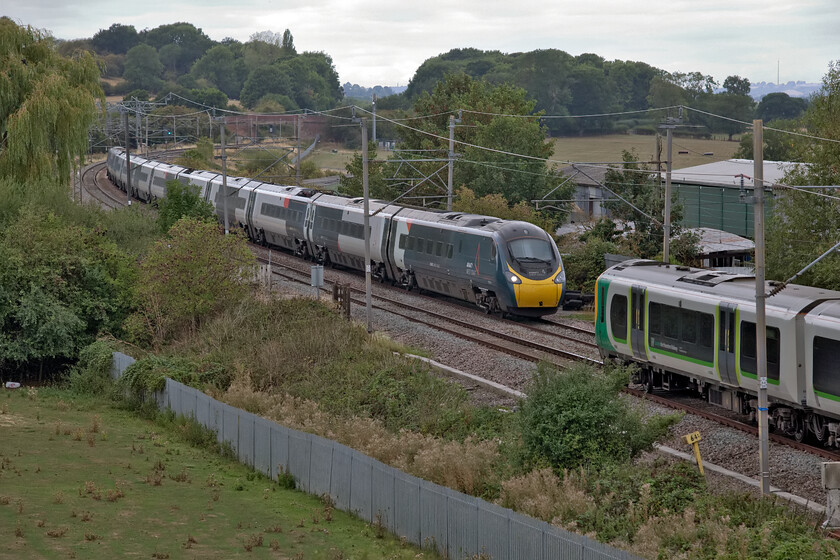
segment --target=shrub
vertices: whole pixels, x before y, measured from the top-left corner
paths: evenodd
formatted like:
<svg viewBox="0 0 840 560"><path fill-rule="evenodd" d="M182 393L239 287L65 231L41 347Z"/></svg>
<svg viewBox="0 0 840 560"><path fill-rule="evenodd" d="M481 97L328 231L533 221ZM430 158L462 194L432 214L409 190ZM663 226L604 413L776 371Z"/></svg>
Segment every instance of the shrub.
<svg viewBox="0 0 840 560"><path fill-rule="evenodd" d="M110 373L113 361L114 346L106 341L98 340L84 348L80 353L79 361L72 369L68 377L68 385L70 390L77 394L101 395L105 393L112 383Z"/></svg>
<svg viewBox="0 0 840 560"><path fill-rule="evenodd" d="M653 417L645 423L638 411L631 409L629 404L619 397L619 391L628 378L624 369L607 370L603 373L589 366L577 365L561 373L541 363L527 393L530 397L522 403L522 433L527 459L535 464L545 461L556 469L572 469L582 465L596 466L627 460L647 448L659 437L665 434L669 425L677 421L678 415Z"/></svg>
<svg viewBox="0 0 840 560"><path fill-rule="evenodd" d="M224 366L210 362L197 362L186 358L163 356L151 356L141 359L129 366L118 381L119 387L129 390L137 396L142 396L148 392L160 391L164 388L166 377L190 386L201 388L207 386L213 386L224 390L229 385L231 379L229 373Z"/></svg>

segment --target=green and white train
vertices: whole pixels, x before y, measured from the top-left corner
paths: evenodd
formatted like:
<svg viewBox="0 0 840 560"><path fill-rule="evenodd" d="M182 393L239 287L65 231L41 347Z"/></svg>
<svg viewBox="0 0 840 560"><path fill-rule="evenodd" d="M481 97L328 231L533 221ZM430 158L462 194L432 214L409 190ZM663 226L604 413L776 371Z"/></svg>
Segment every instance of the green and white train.
<svg viewBox="0 0 840 560"><path fill-rule="evenodd" d="M672 265L648 260L630 260L610 268L599 277L596 287L596 339L602 358L638 364L639 368L632 381L644 385L649 390L694 389L711 403L746 414L756 415L759 380L757 376L755 277ZM766 299L767 371L770 427L800 441L810 435L829 447L840 447L840 292L790 284L777 294ZM776 283L768 282L764 293L769 293Z"/></svg>

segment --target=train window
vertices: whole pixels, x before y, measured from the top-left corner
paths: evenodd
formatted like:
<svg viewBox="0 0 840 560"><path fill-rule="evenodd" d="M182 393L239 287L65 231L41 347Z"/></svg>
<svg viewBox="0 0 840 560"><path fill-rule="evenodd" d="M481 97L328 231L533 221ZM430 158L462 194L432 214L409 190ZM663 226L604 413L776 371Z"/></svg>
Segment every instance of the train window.
<svg viewBox="0 0 840 560"><path fill-rule="evenodd" d="M813 342L813 384L815 391L821 392L829 395L840 396L840 351L840 340L816 336Z"/></svg>
<svg viewBox="0 0 840 560"><path fill-rule="evenodd" d="M610 304L610 318L612 334L615 339L626 344L627 334L627 314L628 300L627 296L617 294L612 296Z"/></svg>
<svg viewBox="0 0 840 560"><path fill-rule="evenodd" d="M649 331L652 335L657 333L657 335L662 333L661 326L661 305L657 303L650 303L649 310Z"/></svg>
<svg viewBox="0 0 840 560"><path fill-rule="evenodd" d="M662 333L665 338L678 339L680 330L680 319L678 313L675 312L675 308L668 306L663 306L662 313L663 317L662 321L663 329Z"/></svg>
<svg viewBox="0 0 840 560"><path fill-rule="evenodd" d="M714 356L713 346L714 326L714 315L659 303L651 302L649 308L648 334L650 347L655 350L662 350L706 362L713 362Z"/></svg>
<svg viewBox="0 0 840 560"><path fill-rule="evenodd" d="M742 372L757 375L757 369L756 326L754 322L742 321L740 335L740 347L741 353L740 365ZM767 326L766 331L767 377L778 381L780 368L779 366L780 358L780 332L778 328Z"/></svg>
<svg viewBox="0 0 840 560"><path fill-rule="evenodd" d="M406 235L402 234L401 234L398 241L398 248L401 249L405 249L406 247Z"/></svg>
<svg viewBox="0 0 840 560"><path fill-rule="evenodd" d="M454 247L453 244L448 244L447 247L447 258L451 259L453 256L453 251Z"/></svg>
<svg viewBox="0 0 840 560"><path fill-rule="evenodd" d="M490 259L495 260L497 256L497 250L496 245L497 244L493 243L491 244L491 248Z"/></svg>
<svg viewBox="0 0 840 560"><path fill-rule="evenodd" d="M697 343L700 346L706 348L713 348L714 326L714 318L712 314L700 313L700 319L699 323L700 329L698 334Z"/></svg>
<svg viewBox="0 0 840 560"><path fill-rule="evenodd" d="M692 344L696 343L697 333L697 319L699 314L693 311L684 310L682 314L681 321L682 330L681 333L681 340Z"/></svg>
<svg viewBox="0 0 840 560"><path fill-rule="evenodd" d="M434 250L434 241L430 239L429 239L427 240L426 241L426 245L425 252L430 255L433 254Z"/></svg>
<svg viewBox="0 0 840 560"><path fill-rule="evenodd" d="M441 241L437 241L435 247L435 255L439 257L443 255L443 244Z"/></svg>

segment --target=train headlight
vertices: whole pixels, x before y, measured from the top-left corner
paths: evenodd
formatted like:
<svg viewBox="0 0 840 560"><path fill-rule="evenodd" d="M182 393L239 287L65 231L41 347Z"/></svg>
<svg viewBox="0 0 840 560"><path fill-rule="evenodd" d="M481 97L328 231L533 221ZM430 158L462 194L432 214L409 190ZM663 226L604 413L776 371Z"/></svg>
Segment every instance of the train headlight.
<svg viewBox="0 0 840 560"><path fill-rule="evenodd" d="M561 284L565 283L565 273L562 271L555 276L554 281L555 284Z"/></svg>
<svg viewBox="0 0 840 560"><path fill-rule="evenodd" d="M513 274L512 273L509 277L510 282L513 284L521 284L521 280L517 275Z"/></svg>

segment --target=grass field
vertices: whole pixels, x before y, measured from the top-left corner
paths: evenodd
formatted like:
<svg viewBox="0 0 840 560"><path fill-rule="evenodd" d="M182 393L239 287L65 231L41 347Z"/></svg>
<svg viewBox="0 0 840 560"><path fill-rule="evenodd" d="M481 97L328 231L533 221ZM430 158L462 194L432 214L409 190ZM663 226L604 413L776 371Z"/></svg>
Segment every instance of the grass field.
<svg viewBox="0 0 840 560"><path fill-rule="evenodd" d="M560 161L583 162L621 162L622 150L634 150L642 160L652 161L656 159L656 141L654 136L634 135L623 134L606 136L554 138L555 151L552 159ZM673 142L673 168L678 169L732 158L739 146L739 142L722 140L709 140L682 138L674 137ZM663 136L661 160L665 160L667 155L665 141ZM702 155L710 152L711 156ZM689 152L684 155L681 151Z"/></svg>
<svg viewBox="0 0 840 560"><path fill-rule="evenodd" d="M141 419L133 413L45 388L38 392L22 390L0 392L0 559L69 558L109 559L126 557L145 558L288 558L336 560L354 558L432 558L436 555L403 545L398 540L310 495L284 488L231 459L188 444L183 435L191 431L187 425L163 424Z"/></svg>
<svg viewBox="0 0 840 560"><path fill-rule="evenodd" d="M655 160L656 141L654 136L634 135L623 134L606 136L555 138L551 140L555 146L553 160L564 162L621 162L622 150L635 150L641 159L650 161ZM732 158L739 146L738 142L718 139L710 140L682 138L674 137L673 142L674 170ZM318 146L308 158L327 173L344 172L346 164L352 159L354 152L333 144L323 143ZM661 157L664 161L667 156L664 137ZM388 157L389 152L379 151L378 158ZM713 155L703 155L709 153Z"/></svg>

